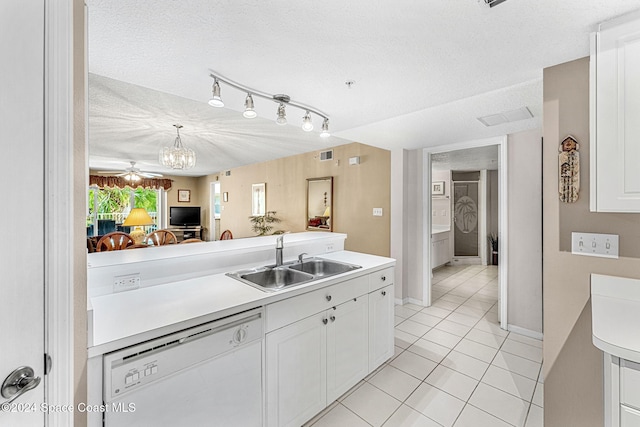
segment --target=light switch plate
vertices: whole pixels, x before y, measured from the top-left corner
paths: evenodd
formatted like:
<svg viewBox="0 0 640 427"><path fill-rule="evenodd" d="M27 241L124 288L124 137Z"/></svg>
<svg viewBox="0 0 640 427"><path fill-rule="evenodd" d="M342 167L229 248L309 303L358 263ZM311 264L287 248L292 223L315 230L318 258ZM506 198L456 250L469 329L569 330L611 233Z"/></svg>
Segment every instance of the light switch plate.
<svg viewBox="0 0 640 427"><path fill-rule="evenodd" d="M619 252L619 236L610 234L583 233L577 232L572 232L572 254L599 257L612 258L617 259Z"/></svg>
<svg viewBox="0 0 640 427"><path fill-rule="evenodd" d="M373 208L373 216L383 216L383 209L381 208Z"/></svg>

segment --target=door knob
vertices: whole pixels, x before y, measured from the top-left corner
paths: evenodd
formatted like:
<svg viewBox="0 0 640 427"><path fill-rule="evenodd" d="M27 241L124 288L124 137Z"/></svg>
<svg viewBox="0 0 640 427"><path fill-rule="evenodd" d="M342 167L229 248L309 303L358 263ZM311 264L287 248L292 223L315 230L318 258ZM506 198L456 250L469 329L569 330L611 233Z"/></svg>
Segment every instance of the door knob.
<svg viewBox="0 0 640 427"><path fill-rule="evenodd" d="M10 399L1 404L0 407L2 410L6 410L8 405L28 391L37 387L41 381L41 377L35 377L34 370L30 367L20 367L12 372L4 381L0 389L0 394L5 398Z"/></svg>

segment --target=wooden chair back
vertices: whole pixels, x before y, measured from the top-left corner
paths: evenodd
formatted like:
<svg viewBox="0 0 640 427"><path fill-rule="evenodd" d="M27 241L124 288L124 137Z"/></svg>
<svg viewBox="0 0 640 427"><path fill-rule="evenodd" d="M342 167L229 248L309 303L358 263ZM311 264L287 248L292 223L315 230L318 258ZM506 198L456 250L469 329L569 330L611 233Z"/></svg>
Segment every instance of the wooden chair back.
<svg viewBox="0 0 640 427"><path fill-rule="evenodd" d="M178 243L181 243L179 244L194 243L203 242L203 240L196 238L189 238L191 239L186 239Z"/></svg>
<svg viewBox="0 0 640 427"><path fill-rule="evenodd" d="M131 236L127 233L121 232L115 231L117 232L112 232L105 235L99 240L96 246L96 252L108 251L121 250L126 248L131 245L134 245L135 243Z"/></svg>
<svg viewBox="0 0 640 427"><path fill-rule="evenodd" d="M220 240L228 240L233 239L233 236L230 230L225 230L221 235Z"/></svg>
<svg viewBox="0 0 640 427"><path fill-rule="evenodd" d="M161 229L162 230L157 230L148 234L145 238L145 242L153 244L155 246L159 246L171 244L177 244L178 242L177 238L175 234L169 230Z"/></svg>

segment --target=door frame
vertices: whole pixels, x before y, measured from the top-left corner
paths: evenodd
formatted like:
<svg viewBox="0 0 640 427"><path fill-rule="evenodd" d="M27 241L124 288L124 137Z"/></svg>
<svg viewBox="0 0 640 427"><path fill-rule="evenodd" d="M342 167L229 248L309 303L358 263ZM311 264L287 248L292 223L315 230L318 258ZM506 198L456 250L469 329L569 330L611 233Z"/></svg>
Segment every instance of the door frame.
<svg viewBox="0 0 640 427"><path fill-rule="evenodd" d="M51 371L45 376L45 400L48 405L74 405L74 384L77 376L74 367L74 327L76 322L74 315L74 266L82 259L73 259L77 239L74 235L75 216L74 207L74 162L74 132L73 71L74 15L73 0L45 0L45 34L44 49L45 65L43 73L45 85L44 92L44 147L45 151L44 174L45 207L43 212L45 223L45 281L44 285L45 303L44 312L45 350L52 359ZM51 411L45 415L45 426L64 426L73 425L74 411ZM86 82L86 75L81 78Z"/></svg>
<svg viewBox="0 0 640 427"><path fill-rule="evenodd" d="M502 136L439 146L423 148L423 168L422 172L423 192L423 206L422 216L424 225L422 238L423 254L422 261L423 305L431 306L431 290L432 284L431 275L431 236L432 220L431 213L432 209L431 204L432 163L431 158L432 154L494 145L498 146L498 157L499 161L498 174L498 230L500 259L499 268L499 318L501 329L508 330L508 321L507 317L508 309L508 199L508 166L507 135Z"/></svg>

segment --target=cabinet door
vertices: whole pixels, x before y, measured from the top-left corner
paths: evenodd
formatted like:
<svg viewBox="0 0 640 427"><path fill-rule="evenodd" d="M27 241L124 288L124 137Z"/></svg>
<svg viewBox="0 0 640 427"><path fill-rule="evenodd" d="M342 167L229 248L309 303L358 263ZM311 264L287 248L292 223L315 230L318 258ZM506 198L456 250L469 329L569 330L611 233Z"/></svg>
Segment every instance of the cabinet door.
<svg viewBox="0 0 640 427"><path fill-rule="evenodd" d="M640 19L601 29L596 38L596 55L592 60L595 64L595 74L590 78L595 79L595 98L592 102L595 107L591 119L596 125L592 130L592 159L591 171L592 183L595 187L595 203L591 203L592 210L607 212L640 212L640 170L637 166L640 155L640 119L640 79Z"/></svg>
<svg viewBox="0 0 640 427"><path fill-rule="evenodd" d="M390 285L371 293L368 295L369 309L369 372L371 372L394 355L394 285Z"/></svg>
<svg viewBox="0 0 640 427"><path fill-rule="evenodd" d="M367 294L340 305L326 312L329 321L327 331L327 404L335 400L366 376L368 372L368 304Z"/></svg>
<svg viewBox="0 0 640 427"><path fill-rule="evenodd" d="M640 427L640 412L632 408L627 407L624 405L620 405L620 416L621 420L620 423L620 427Z"/></svg>
<svg viewBox="0 0 640 427"><path fill-rule="evenodd" d="M325 323L326 317L324 312L291 324L266 335L266 399L267 425L271 427L299 426L326 407L326 345L327 327Z"/></svg>

